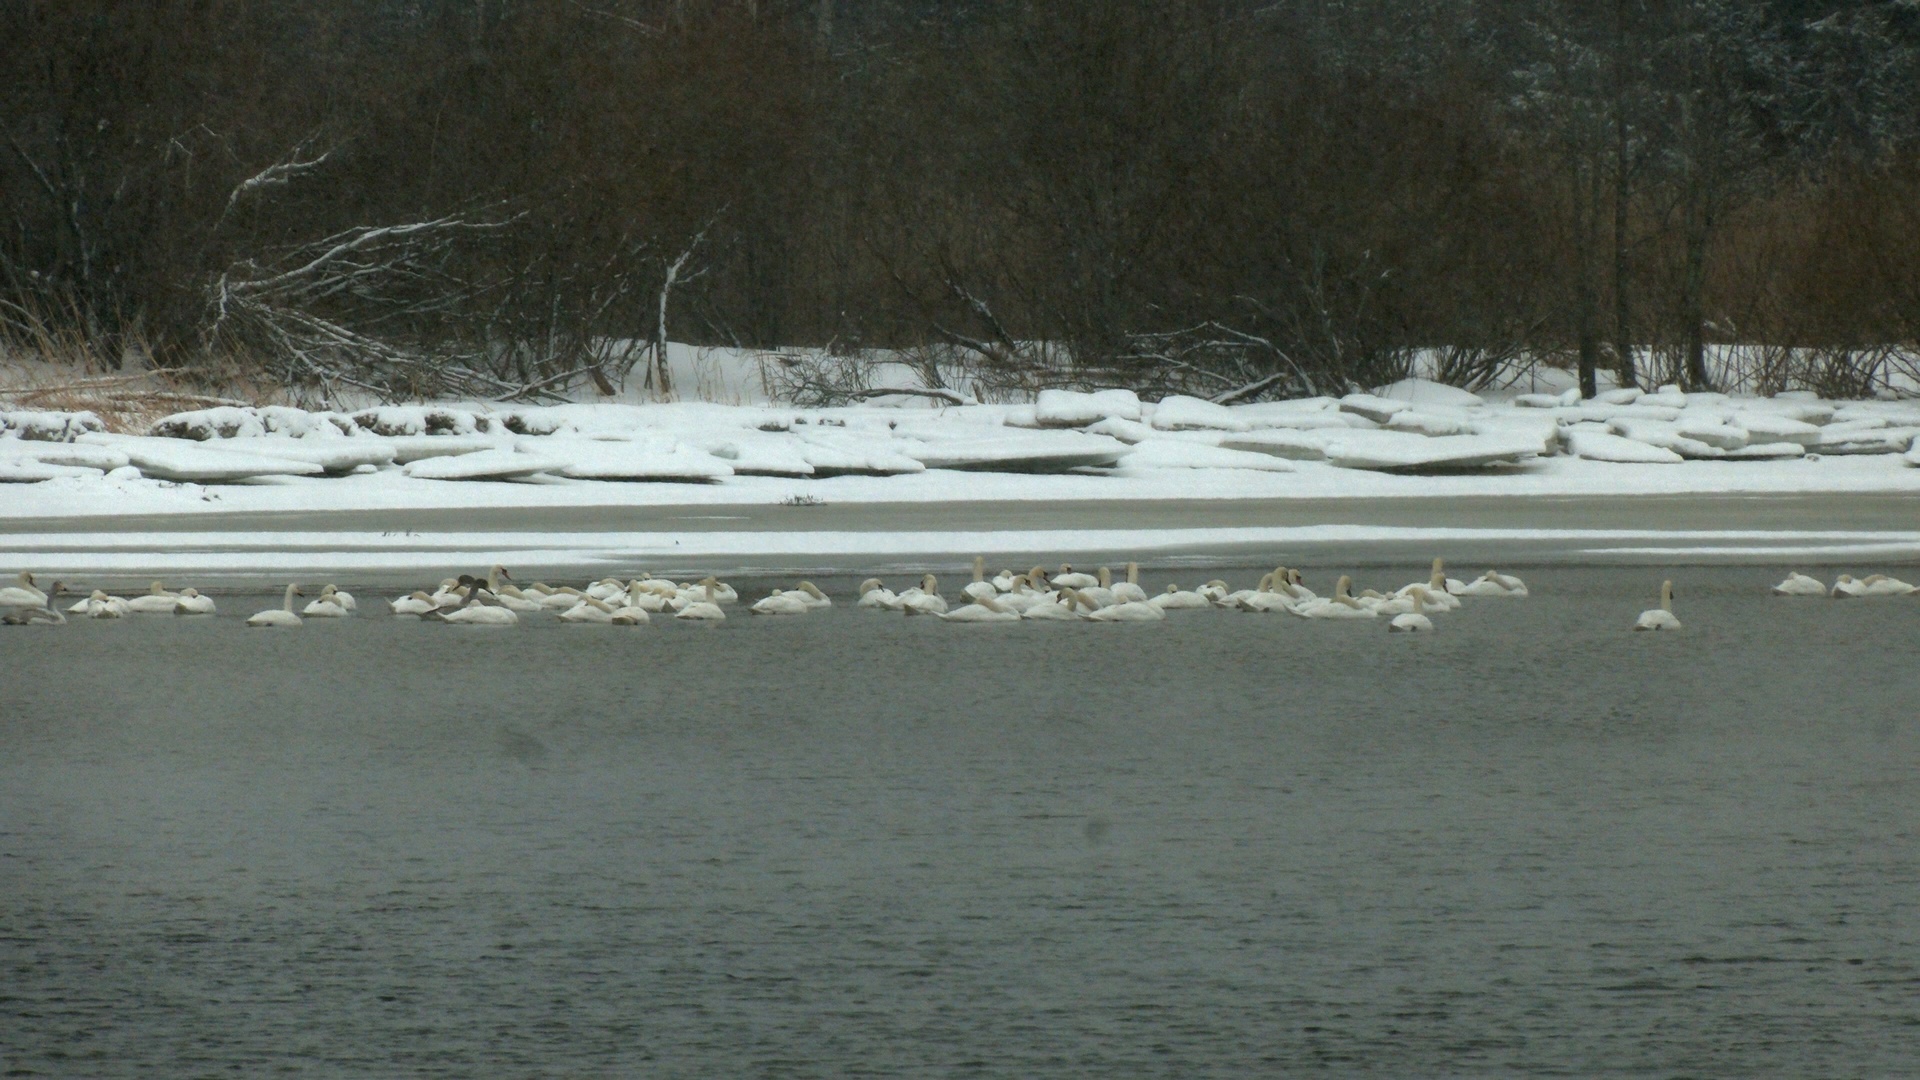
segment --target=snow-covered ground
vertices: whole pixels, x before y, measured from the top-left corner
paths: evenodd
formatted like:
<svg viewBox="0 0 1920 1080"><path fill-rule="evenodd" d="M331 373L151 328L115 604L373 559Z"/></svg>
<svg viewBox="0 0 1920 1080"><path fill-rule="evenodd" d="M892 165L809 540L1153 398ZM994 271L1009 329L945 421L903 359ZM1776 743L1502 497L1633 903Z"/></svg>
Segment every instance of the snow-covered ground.
<svg viewBox="0 0 1920 1080"><path fill-rule="evenodd" d="M808 409L766 404L589 404L531 407L444 404L319 413L286 407L216 408L167 416L142 435L107 432L87 413L0 412L0 481L0 528L13 534L0 558L24 563L53 544L40 526L53 518L73 568L126 569L171 547L251 554L247 566L281 565L266 549L323 546L345 567L363 555L368 566L506 550L557 563L589 553L691 550L686 536L608 537L568 525L571 509L904 504L854 530L811 527L802 515L783 528L736 531L712 523L695 529L702 552L744 559L756 551L818 554L1017 549L1122 549L1282 543L1308 534L1221 529L1202 515L1178 528L1084 530L1073 507L1192 502L1603 498L1648 495L1825 496L1836 511L1796 548L1780 535L1759 540L1762 549L1911 551L1914 537L1853 528L1847 496L1920 496L1920 401L1824 402L1804 393L1765 398L1613 390L1587 401L1567 390L1486 397L1412 379L1365 394L1227 407L1187 397L1144 403L1127 391L1045 391L1032 404L940 406L916 398L860 407ZM220 533L222 515L435 511L506 514L517 534L445 535L415 548L267 532L219 543L173 530L148 542L115 541L129 515L205 520L194 532ZM916 530L914 505L1041 504L1046 528L980 533ZM1743 533L1691 530L1690 549L1742 550L1757 541ZM1661 550L1660 531L1634 527L1605 543Z"/></svg>

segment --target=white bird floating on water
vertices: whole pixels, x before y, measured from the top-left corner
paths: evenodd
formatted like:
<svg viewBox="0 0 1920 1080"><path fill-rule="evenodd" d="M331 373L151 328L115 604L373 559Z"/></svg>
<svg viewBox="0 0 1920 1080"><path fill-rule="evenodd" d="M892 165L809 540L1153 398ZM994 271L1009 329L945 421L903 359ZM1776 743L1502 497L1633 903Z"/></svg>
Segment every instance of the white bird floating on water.
<svg viewBox="0 0 1920 1080"><path fill-rule="evenodd" d="M898 601L901 610L908 615L919 615L942 614L948 611L948 604L938 591L937 580L933 574L925 574L920 585L899 594Z"/></svg>
<svg viewBox="0 0 1920 1080"><path fill-rule="evenodd" d="M0 624L11 625L64 625L68 619L54 604L52 599L64 592L64 585L56 580L43 595L43 602L39 607L18 605L0 618Z"/></svg>
<svg viewBox="0 0 1920 1080"><path fill-rule="evenodd" d="M120 618L131 614L128 603L125 599L107 594L104 590L95 589L85 598L68 608L68 613L90 618Z"/></svg>
<svg viewBox="0 0 1920 1080"><path fill-rule="evenodd" d="M675 618L702 621L725 621L726 615L718 601L719 592L717 579L709 575L698 584L704 587L706 599L687 604L675 613Z"/></svg>
<svg viewBox="0 0 1920 1080"><path fill-rule="evenodd" d="M758 615L806 615L813 609L797 590L790 592L781 590L776 588L766 597L749 606L750 613Z"/></svg>
<svg viewBox="0 0 1920 1080"><path fill-rule="evenodd" d="M1672 599L1673 595L1672 582L1668 580L1662 583L1660 607L1643 611L1632 628L1637 631L1670 631L1682 629L1682 625L1672 612Z"/></svg>
<svg viewBox="0 0 1920 1080"><path fill-rule="evenodd" d="M29 572L23 571L16 575L17 584L0 589L0 607L46 607L49 595L35 587L33 575Z"/></svg>
<svg viewBox="0 0 1920 1080"><path fill-rule="evenodd" d="M170 614L175 611L179 594L166 589L160 580L151 582L149 593L126 601L130 613L146 614Z"/></svg>
<svg viewBox="0 0 1920 1080"><path fill-rule="evenodd" d="M286 628L300 627L303 619L293 611L294 598L302 594L297 584L289 584L285 590L282 607L259 612L247 619L247 625L251 627Z"/></svg>
<svg viewBox="0 0 1920 1080"><path fill-rule="evenodd" d="M189 587L182 590L176 598L173 610L176 615L210 615L215 613L215 603L211 598L200 594L195 588Z"/></svg>
<svg viewBox="0 0 1920 1080"><path fill-rule="evenodd" d="M1917 591L1915 586L1886 575L1874 574L1862 579L1856 579L1845 573L1838 577L1830 594L1835 598L1903 596Z"/></svg>
<svg viewBox="0 0 1920 1080"><path fill-rule="evenodd" d="M1774 595L1797 596L1825 596L1828 590L1826 586L1817 579L1797 572L1790 572L1787 577L1773 587L1771 591Z"/></svg>
<svg viewBox="0 0 1920 1080"><path fill-rule="evenodd" d="M1527 588L1521 579L1489 570L1483 575L1474 581L1456 588L1449 582L1449 592L1456 596L1477 597L1501 597L1524 598L1529 595Z"/></svg>
<svg viewBox="0 0 1920 1080"><path fill-rule="evenodd" d="M301 614L306 617L341 618L350 616L352 612L339 598L341 594L334 585L329 584L323 587L319 596L304 607Z"/></svg>
<svg viewBox="0 0 1920 1080"><path fill-rule="evenodd" d="M949 621L979 623L1001 623L1018 622L1022 620L1022 614L1005 605L993 596L976 596L972 603L950 611L935 613L937 618Z"/></svg>
<svg viewBox="0 0 1920 1080"><path fill-rule="evenodd" d="M1411 596L1414 608L1409 612L1395 615L1390 622L1388 628L1389 632L1421 633L1434 631L1435 627L1430 619L1423 611L1430 598L1430 592L1425 586L1413 585Z"/></svg>

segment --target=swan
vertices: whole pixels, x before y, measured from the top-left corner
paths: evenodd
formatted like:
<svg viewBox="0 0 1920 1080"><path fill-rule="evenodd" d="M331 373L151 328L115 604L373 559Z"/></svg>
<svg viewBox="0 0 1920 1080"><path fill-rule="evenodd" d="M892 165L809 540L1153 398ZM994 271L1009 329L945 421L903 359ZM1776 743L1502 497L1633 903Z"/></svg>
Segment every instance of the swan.
<svg viewBox="0 0 1920 1080"><path fill-rule="evenodd" d="M47 607L48 594L35 587L33 576L30 572L22 571L16 577L17 585L0 588L0 607Z"/></svg>
<svg viewBox="0 0 1920 1080"><path fill-rule="evenodd" d="M1070 590L1062 590L1052 595L1052 599L1033 604L1020 614L1023 619L1042 621L1052 621L1075 620L1079 619L1075 594Z"/></svg>
<svg viewBox="0 0 1920 1080"><path fill-rule="evenodd" d="M1518 583L1519 579L1500 574L1490 569L1481 577L1456 589L1449 585L1449 591L1457 596L1478 597L1506 597L1525 598L1528 594L1523 583L1516 589L1510 586L1506 582Z"/></svg>
<svg viewBox="0 0 1920 1080"><path fill-rule="evenodd" d="M627 583L615 577L607 577L591 584L585 591L587 596L598 600L605 601L624 596L627 590Z"/></svg>
<svg viewBox="0 0 1920 1080"><path fill-rule="evenodd" d="M1403 587L1397 591L1396 596L1408 596L1415 588L1424 588L1427 594L1425 600L1427 607L1436 611L1450 611L1461 607L1461 601L1450 592L1447 578L1445 577L1442 558L1434 558L1430 575L1426 582L1415 582Z"/></svg>
<svg viewBox="0 0 1920 1080"><path fill-rule="evenodd" d="M432 596L423 591L416 591L409 595L389 602L393 614L401 616L418 616L437 611L439 606Z"/></svg>
<svg viewBox="0 0 1920 1080"><path fill-rule="evenodd" d="M646 572L642 572L639 577L633 580L640 586L642 592L658 595L665 599L671 599L682 591L681 586L668 579L656 579Z"/></svg>
<svg viewBox="0 0 1920 1080"><path fill-rule="evenodd" d="M68 608L68 614L76 614L91 618L119 618L130 614L126 599L110 595L103 591L96 589L87 597Z"/></svg>
<svg viewBox="0 0 1920 1080"><path fill-rule="evenodd" d="M318 597L303 608L302 615L309 617L348 617L351 613L337 598L338 592L335 586L330 584L323 587Z"/></svg>
<svg viewBox="0 0 1920 1080"><path fill-rule="evenodd" d="M165 589L161 581L153 581L148 594L127 600L128 611L132 613L155 614L169 614L173 612L179 594Z"/></svg>
<svg viewBox="0 0 1920 1080"><path fill-rule="evenodd" d="M1295 614L1308 618L1321 619L1371 619L1377 617L1376 613L1362 604L1351 595L1351 577L1344 575L1338 579L1334 595L1328 598L1299 603L1292 609Z"/></svg>
<svg viewBox="0 0 1920 1080"><path fill-rule="evenodd" d="M863 608L886 608L894 606L897 596L893 591L885 588L883 582L876 578L869 578L860 583L859 590L859 599L856 606Z"/></svg>
<svg viewBox="0 0 1920 1080"><path fill-rule="evenodd" d="M282 608L264 610L248 618L247 625L251 627L271 627L290 628L302 626L302 618L292 610L294 598L302 594L297 584L289 584L285 590Z"/></svg>
<svg viewBox="0 0 1920 1080"><path fill-rule="evenodd" d="M1222 593L1211 600L1215 605L1226 608L1239 608L1242 602L1255 595L1273 591L1275 577L1282 572L1277 570L1263 575L1253 589L1245 589Z"/></svg>
<svg viewBox="0 0 1920 1080"><path fill-rule="evenodd" d="M1672 614L1672 599L1673 595L1672 582L1668 580L1662 583L1660 607L1642 612L1632 628L1637 631L1668 631L1681 629L1681 622Z"/></svg>
<svg viewBox="0 0 1920 1080"><path fill-rule="evenodd" d="M529 613L544 610L545 606L539 598L529 596L511 583L502 584L503 578L511 582L511 574L504 566L496 565L490 567L486 581L486 587L502 606L519 613ZM347 610L353 610L349 602Z"/></svg>
<svg viewBox="0 0 1920 1080"><path fill-rule="evenodd" d="M334 602L350 613L357 611L357 600L349 593L329 584L328 589L332 590Z"/></svg>
<svg viewBox="0 0 1920 1080"><path fill-rule="evenodd" d="M1092 575L1073 571L1071 565L1063 562L1058 573L1052 577L1052 584L1057 587L1064 588L1085 589L1099 585L1098 579Z"/></svg>
<svg viewBox="0 0 1920 1080"><path fill-rule="evenodd" d="M810 581L803 580L797 584L796 589L788 591L790 595L795 595L810 608L815 609L829 608L833 605L831 599L822 591Z"/></svg>
<svg viewBox="0 0 1920 1080"><path fill-rule="evenodd" d="M1238 599L1237 606L1240 610L1261 613L1281 611L1290 612L1298 605L1288 587L1287 576L1290 572L1284 568L1280 568L1262 578L1261 587Z"/></svg>
<svg viewBox="0 0 1920 1080"><path fill-rule="evenodd" d="M798 592L784 592L778 589L773 589L768 596L750 606L749 610L752 614L763 615L804 615L811 611L811 607Z"/></svg>
<svg viewBox="0 0 1920 1080"><path fill-rule="evenodd" d="M651 617L647 609L628 605L616 610L610 622L614 625L622 625L629 626L650 624Z"/></svg>
<svg viewBox="0 0 1920 1080"><path fill-rule="evenodd" d="M1210 608L1212 604L1207 598L1197 591L1181 591L1177 584L1170 583L1164 592L1153 596L1146 602L1163 610Z"/></svg>
<svg viewBox="0 0 1920 1080"><path fill-rule="evenodd" d="M589 596L582 596L579 603L558 615L559 620L569 623L611 624L619 610L603 600Z"/></svg>
<svg viewBox="0 0 1920 1080"><path fill-rule="evenodd" d="M1208 581L1194 591L1211 602L1217 603L1226 597L1230 591L1229 585L1225 581L1216 578Z"/></svg>
<svg viewBox="0 0 1920 1080"><path fill-rule="evenodd" d="M1836 598L1893 596L1906 595L1916 591L1915 587L1903 581L1879 574L1871 575L1863 579L1855 579L1843 573L1836 581L1831 594Z"/></svg>
<svg viewBox="0 0 1920 1080"><path fill-rule="evenodd" d="M1019 577L1010 570L1003 569L992 579L992 583L1000 593L1012 592Z"/></svg>
<svg viewBox="0 0 1920 1080"><path fill-rule="evenodd" d="M470 588L469 598L463 606L450 611L436 612L433 617L440 621L462 625L497 626L518 625L519 615L512 610L498 605L497 601L489 603L476 582Z"/></svg>
<svg viewBox="0 0 1920 1080"><path fill-rule="evenodd" d="M1078 588L1096 607L1103 608L1112 606L1119 602L1113 590L1112 574L1108 567L1103 566L1098 568L1097 585Z"/></svg>
<svg viewBox="0 0 1920 1080"><path fill-rule="evenodd" d="M947 603L938 591L936 578L931 574L925 574L918 590L909 590L900 597L903 612L908 615L943 614L949 609Z"/></svg>
<svg viewBox="0 0 1920 1080"><path fill-rule="evenodd" d="M1423 609L1431 594L1425 586L1415 585L1410 598L1413 604L1412 611L1395 615L1389 623L1389 632L1407 632L1412 633L1431 632L1436 628Z"/></svg>
<svg viewBox="0 0 1920 1080"><path fill-rule="evenodd" d="M718 582L714 577L709 576L698 583L705 588L706 599L686 605L677 612L674 618L707 621L724 621L726 617L724 610L717 604Z"/></svg>
<svg viewBox="0 0 1920 1080"><path fill-rule="evenodd" d="M1828 588L1817 579L1797 572L1790 572L1786 578L1772 587L1771 594L1790 596L1825 596Z"/></svg>
<svg viewBox="0 0 1920 1080"><path fill-rule="evenodd" d="M974 602L951 611L935 613L936 617L949 621L982 623L995 622L1016 622L1022 620L1022 615L999 602L996 598L989 596L975 596Z"/></svg>
<svg viewBox="0 0 1920 1080"><path fill-rule="evenodd" d="M1150 599L1138 582L1139 571L1138 562L1129 562L1126 567L1126 581L1111 586L1115 599L1121 602L1146 602Z"/></svg>
<svg viewBox="0 0 1920 1080"><path fill-rule="evenodd" d="M574 588L565 586L555 589L550 589L536 601L542 609L549 610L564 611L578 604L585 594Z"/></svg>
<svg viewBox="0 0 1920 1080"><path fill-rule="evenodd" d="M1161 621L1166 618L1165 612L1160 608L1142 601L1123 601L1094 611L1084 616L1091 621L1122 622L1138 622Z"/></svg>
<svg viewBox="0 0 1920 1080"><path fill-rule="evenodd" d="M215 613L215 605L212 599L199 593L196 589L189 587L182 590L176 598L173 610L176 615L209 615Z"/></svg>
<svg viewBox="0 0 1920 1080"><path fill-rule="evenodd" d="M1004 591L985 579L985 565L983 556L975 556L973 563L973 580L962 589L963 595L970 599L991 598Z"/></svg>
<svg viewBox="0 0 1920 1080"><path fill-rule="evenodd" d="M64 585L56 580L44 594L45 602L37 607L20 605L0 618L0 622L9 625L32 625L36 624L59 625L65 624L67 620L65 614L54 605L53 598L64 592Z"/></svg>

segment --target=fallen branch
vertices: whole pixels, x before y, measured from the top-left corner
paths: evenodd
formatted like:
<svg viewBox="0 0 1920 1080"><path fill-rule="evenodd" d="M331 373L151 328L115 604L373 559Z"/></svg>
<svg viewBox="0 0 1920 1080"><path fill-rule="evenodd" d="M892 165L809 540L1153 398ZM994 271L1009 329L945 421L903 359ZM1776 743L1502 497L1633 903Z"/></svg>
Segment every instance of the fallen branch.
<svg viewBox="0 0 1920 1080"><path fill-rule="evenodd" d="M896 395L924 397L947 402L954 405L978 405L978 400L950 389L940 388L929 389L888 387L889 388L871 388L849 391L845 395L854 400L866 400L877 397Z"/></svg>

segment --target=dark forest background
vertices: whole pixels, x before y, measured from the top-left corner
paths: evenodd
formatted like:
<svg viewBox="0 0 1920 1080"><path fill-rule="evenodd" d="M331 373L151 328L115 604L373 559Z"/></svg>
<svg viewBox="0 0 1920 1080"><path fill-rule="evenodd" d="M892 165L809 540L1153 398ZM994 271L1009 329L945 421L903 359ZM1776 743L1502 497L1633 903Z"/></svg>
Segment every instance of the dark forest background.
<svg viewBox="0 0 1920 1080"><path fill-rule="evenodd" d="M653 341L909 352L928 377L1007 387L1102 382L1236 399L1362 387L1400 374L1416 351L1438 349L1443 376L1469 385L1520 359L1701 387L1728 376L1708 363L1715 344L1747 344L1752 387L1866 392L1920 342L1920 4L1823 0L1327 0L252 0L11 0L0 7L0 307L13 346L370 390L531 397L629 378L663 381ZM828 394L835 372L813 370L813 390Z"/></svg>

